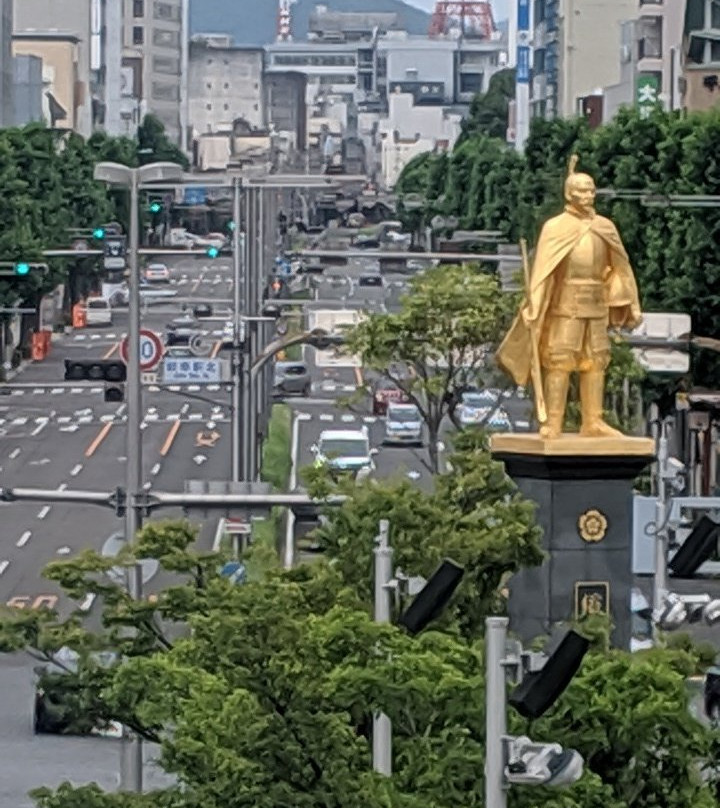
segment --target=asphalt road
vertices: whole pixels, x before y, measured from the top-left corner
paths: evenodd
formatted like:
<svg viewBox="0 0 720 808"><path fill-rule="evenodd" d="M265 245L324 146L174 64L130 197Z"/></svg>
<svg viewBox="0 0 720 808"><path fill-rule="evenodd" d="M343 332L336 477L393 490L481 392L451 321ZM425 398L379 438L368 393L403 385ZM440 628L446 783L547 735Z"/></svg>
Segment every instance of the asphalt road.
<svg viewBox="0 0 720 808"><path fill-rule="evenodd" d="M63 382L65 358L111 358L118 355L119 344L127 329L127 311L114 310L112 326L79 329L56 340L46 361L28 364L5 386L0 386L0 486L109 491L124 483L124 466L127 453L126 405L104 403L102 385L86 388ZM77 739L33 736L31 731L32 661L25 655L0 658L0 751L5 761L0 778L0 804L20 808L33 803L24 796L29 788L70 779L77 783L95 780L110 788L116 786L120 744L110 739ZM89 548L100 550L108 537L124 526L111 510L93 506L17 502L0 505L0 602L31 608L46 604L63 612L81 605L92 613L93 603L70 603L41 573L47 563ZM190 391L216 402L206 402L151 386L144 388L142 438L144 487L161 491L182 491L187 479L228 479L230 469L230 433L229 392L215 385ZM233 297L230 261L186 258L171 263L176 298L144 309L142 325L163 333L165 323L181 313L183 302L224 301ZM190 516L199 525L201 545L210 547L217 520ZM152 519L182 515L180 511L155 511ZM207 329L219 331L223 323L209 323ZM149 772L149 782L160 775ZM158 580L146 587L152 592Z"/></svg>

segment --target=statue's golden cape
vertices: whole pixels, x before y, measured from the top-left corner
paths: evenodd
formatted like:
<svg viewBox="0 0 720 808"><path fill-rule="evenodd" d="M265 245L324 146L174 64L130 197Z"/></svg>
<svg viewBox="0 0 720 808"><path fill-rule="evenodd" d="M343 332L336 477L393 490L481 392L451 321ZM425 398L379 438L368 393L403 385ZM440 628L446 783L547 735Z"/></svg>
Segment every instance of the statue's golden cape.
<svg viewBox="0 0 720 808"><path fill-rule="evenodd" d="M520 308L521 312L529 306L530 311L537 314L536 331L542 341L544 318L553 293L554 272L586 233L592 232L603 239L609 247L610 263L605 272L606 297L609 308L609 327L620 328L640 317L640 307L637 287L628 257L615 226L609 219L595 214L590 218L580 217L567 208L564 212L548 220L543 226L536 248L530 280L530 287ZM519 312L496 354L497 363L521 386L529 384L532 352L530 331Z"/></svg>

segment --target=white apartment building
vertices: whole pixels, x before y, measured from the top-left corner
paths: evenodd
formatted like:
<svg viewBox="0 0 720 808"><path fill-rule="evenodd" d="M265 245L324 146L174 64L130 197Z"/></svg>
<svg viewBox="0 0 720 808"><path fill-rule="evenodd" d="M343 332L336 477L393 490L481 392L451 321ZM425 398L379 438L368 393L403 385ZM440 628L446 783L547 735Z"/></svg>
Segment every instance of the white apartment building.
<svg viewBox="0 0 720 808"><path fill-rule="evenodd" d="M387 117L380 118L378 128L380 143L380 166L381 180L385 188L392 188L397 181L405 165L416 156L425 152L441 149L451 150L461 132L462 114L453 113L440 106L419 106L415 104L413 96L407 92L390 95Z"/></svg>

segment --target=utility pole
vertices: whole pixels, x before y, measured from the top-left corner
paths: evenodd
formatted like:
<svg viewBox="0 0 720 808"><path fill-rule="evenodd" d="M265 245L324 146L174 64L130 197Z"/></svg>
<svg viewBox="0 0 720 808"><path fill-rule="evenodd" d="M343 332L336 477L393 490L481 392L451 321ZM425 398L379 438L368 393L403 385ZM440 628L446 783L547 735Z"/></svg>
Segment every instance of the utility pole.
<svg viewBox="0 0 720 808"><path fill-rule="evenodd" d="M232 469L231 478L234 483L242 480L241 447L242 440L241 429L241 417L243 370L243 359L241 355L244 341L244 325L241 319L242 296L241 291L243 256L243 229L241 221L241 178L237 175L233 180L233 314L233 351L232 355L233 369L231 439L231 460Z"/></svg>
<svg viewBox="0 0 720 808"><path fill-rule="evenodd" d="M393 552L389 544L389 521L384 519L379 521L379 532L375 540L374 555L374 619L376 623L389 623L391 618L392 593L389 586L393 576L392 566ZM392 726L389 717L383 713L376 713L373 717L372 746L373 766L374 771L385 776L392 776Z"/></svg>
<svg viewBox="0 0 720 808"><path fill-rule="evenodd" d="M507 733L506 720L506 682L503 661L505 657L507 636L509 621L508 617L490 617L485 620L486 628L486 755L485 778L485 808L506 808L507 800L507 793L504 782L504 756L503 747Z"/></svg>
<svg viewBox="0 0 720 808"><path fill-rule="evenodd" d="M658 613L662 610L668 590L668 574L667 565L668 543L668 486L667 477L669 456L667 430L667 423L663 420L660 425L657 454L657 494L655 520L655 569L653 581L653 608Z"/></svg>

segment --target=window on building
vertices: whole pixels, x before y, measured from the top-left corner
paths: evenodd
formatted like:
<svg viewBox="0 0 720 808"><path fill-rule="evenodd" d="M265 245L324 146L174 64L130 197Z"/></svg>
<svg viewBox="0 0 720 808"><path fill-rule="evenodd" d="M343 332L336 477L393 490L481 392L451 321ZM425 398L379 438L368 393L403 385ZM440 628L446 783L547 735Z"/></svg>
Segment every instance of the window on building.
<svg viewBox="0 0 720 808"><path fill-rule="evenodd" d="M535 0L534 11L534 23L537 24L544 21L546 16L546 5L545 0Z"/></svg>
<svg viewBox="0 0 720 808"><path fill-rule="evenodd" d="M141 26L134 26L132 30L132 40L134 45L140 45L144 44L144 28Z"/></svg>
<svg viewBox="0 0 720 808"><path fill-rule="evenodd" d="M715 63L720 63L720 42L714 41L710 41L710 62Z"/></svg>
<svg viewBox="0 0 720 808"><path fill-rule="evenodd" d="M153 44L160 47L179 48L180 42L180 37L179 32L165 29L155 28L153 31Z"/></svg>
<svg viewBox="0 0 720 808"><path fill-rule="evenodd" d="M170 20L180 21L180 10L178 6L168 2L155 2L153 8L153 15L155 19Z"/></svg>
<svg viewBox="0 0 720 808"><path fill-rule="evenodd" d="M136 18L140 18L144 16L144 0L133 0L133 16Z"/></svg>
<svg viewBox="0 0 720 808"><path fill-rule="evenodd" d="M206 104L206 109L209 111L213 110L212 109L212 104Z"/></svg>
<svg viewBox="0 0 720 808"><path fill-rule="evenodd" d="M717 2L713 2L710 6L710 27L713 29L720 29L720 6Z"/></svg>
<svg viewBox="0 0 720 808"><path fill-rule="evenodd" d="M477 73L470 73L466 74L460 74L460 92L464 94L474 93L481 93L483 90L483 74Z"/></svg>
<svg viewBox="0 0 720 808"><path fill-rule="evenodd" d="M153 56L152 67L154 72L167 74L170 75L180 75L180 61L178 58L169 56Z"/></svg>
<svg viewBox="0 0 720 808"><path fill-rule="evenodd" d="M228 104L224 104L224 110L227 111L229 110L229 106Z"/></svg>
<svg viewBox="0 0 720 808"><path fill-rule="evenodd" d="M178 84L174 83L156 81L152 83L152 98L156 100L165 101L179 101L179 88Z"/></svg>
<svg viewBox="0 0 720 808"><path fill-rule="evenodd" d="M545 51L543 48L539 48L534 51L533 58L533 71L534 75L540 75L544 74L546 70L545 61Z"/></svg>
<svg viewBox="0 0 720 808"><path fill-rule="evenodd" d="M224 89L229 89L230 86L228 82L225 82L224 85Z"/></svg>
<svg viewBox="0 0 720 808"><path fill-rule="evenodd" d="M647 58L662 58L662 27L663 17L655 16L657 17L642 17L639 21L638 27L639 31L639 43L638 56L640 59Z"/></svg>

